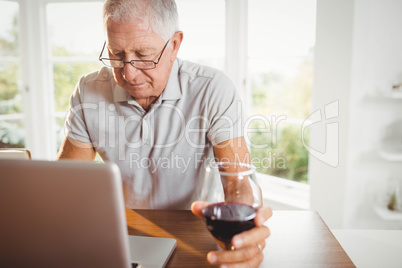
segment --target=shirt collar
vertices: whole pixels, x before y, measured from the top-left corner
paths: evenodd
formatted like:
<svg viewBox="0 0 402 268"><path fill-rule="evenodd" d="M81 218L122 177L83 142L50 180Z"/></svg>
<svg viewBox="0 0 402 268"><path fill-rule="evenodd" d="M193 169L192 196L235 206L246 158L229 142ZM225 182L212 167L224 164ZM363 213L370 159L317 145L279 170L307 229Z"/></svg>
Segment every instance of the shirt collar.
<svg viewBox="0 0 402 268"><path fill-rule="evenodd" d="M172 67L172 68L168 81L164 90L163 90L159 99L164 100L176 100L181 98L182 94L180 86L179 78L178 65L177 59L176 59ZM121 102L133 100L132 96L128 94L126 90L121 87L117 84L115 84L114 93L114 101L117 102Z"/></svg>
<svg viewBox="0 0 402 268"><path fill-rule="evenodd" d="M177 59L176 59L172 67L172 68L168 81L164 90L162 93L160 98L163 100L176 100L181 98L182 94L179 79L178 63Z"/></svg>

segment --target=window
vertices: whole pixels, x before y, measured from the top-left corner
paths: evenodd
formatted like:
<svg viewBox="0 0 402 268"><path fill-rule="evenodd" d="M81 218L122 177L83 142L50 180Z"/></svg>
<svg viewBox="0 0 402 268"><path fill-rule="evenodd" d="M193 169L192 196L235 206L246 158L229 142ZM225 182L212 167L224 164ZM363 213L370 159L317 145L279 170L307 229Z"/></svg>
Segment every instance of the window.
<svg viewBox="0 0 402 268"><path fill-rule="evenodd" d="M245 101L246 118L252 118L247 136L251 150L253 161L259 172L301 182L307 182L308 154L303 145L309 138L301 139L301 124L310 113L315 35L315 20L316 0L252 0L236 1L214 0L176 0L179 12L180 28L184 33L184 39L178 57L224 70L234 82ZM103 27L101 18L103 1L91 0L84 1L72 0L13 0L0 2L0 147L28 147L36 158L54 159L64 134L63 122L68 108L69 97L80 76L101 67L97 57L104 41ZM25 42L19 42L23 36Z"/></svg>
<svg viewBox="0 0 402 268"><path fill-rule="evenodd" d="M20 41L19 20L19 4L14 2L0 2L0 147L25 147L25 135L24 126L22 88L20 83L21 75L20 52L19 45Z"/></svg>
<svg viewBox="0 0 402 268"><path fill-rule="evenodd" d="M178 0L176 1L178 9L180 28L184 34L183 42L179 52L178 57L195 62L224 70L225 50L225 0L205 0L201 1L197 0Z"/></svg>
<svg viewBox="0 0 402 268"><path fill-rule="evenodd" d="M302 140L301 125L311 112L311 95L313 76L313 62L315 39L315 20L316 0L284 0L280 1L270 0L249 0L248 13L248 70L247 74L248 86L248 91L251 95L250 112L256 119L251 122L250 128L253 130L248 137L251 145L251 154L258 171L264 173L301 182L307 182L308 160L308 153L302 142L308 143L308 134Z"/></svg>
<svg viewBox="0 0 402 268"><path fill-rule="evenodd" d="M70 3L50 3L46 5L46 28L49 40L48 39L49 46L48 50L49 62L51 66L50 77L52 77L50 84L52 88L51 93L53 96L53 116L55 120L55 134L57 136L54 153L56 154L64 137L64 119L68 110L70 96L76 84L81 76L95 70L99 69L102 65L98 60L99 51L102 47L104 41L102 17L101 18L103 2L72 2ZM74 19L72 20L72 14L74 14Z"/></svg>

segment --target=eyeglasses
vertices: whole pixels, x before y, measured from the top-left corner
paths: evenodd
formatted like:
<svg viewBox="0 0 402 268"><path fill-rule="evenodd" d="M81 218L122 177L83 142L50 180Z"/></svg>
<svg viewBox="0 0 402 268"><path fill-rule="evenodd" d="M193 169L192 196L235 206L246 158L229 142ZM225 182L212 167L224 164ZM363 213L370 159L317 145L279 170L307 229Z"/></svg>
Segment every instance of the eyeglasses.
<svg viewBox="0 0 402 268"><path fill-rule="evenodd" d="M129 63L134 67L138 69L143 70L154 69L159 62L168 43L169 43L170 39L166 42L166 43L158 58L156 62L151 60L136 60L126 61L115 59L103 58L102 55L104 51L106 45L106 41L105 41L101 52L99 56L99 61L100 61L105 65L109 67L116 68L124 68L125 64Z"/></svg>

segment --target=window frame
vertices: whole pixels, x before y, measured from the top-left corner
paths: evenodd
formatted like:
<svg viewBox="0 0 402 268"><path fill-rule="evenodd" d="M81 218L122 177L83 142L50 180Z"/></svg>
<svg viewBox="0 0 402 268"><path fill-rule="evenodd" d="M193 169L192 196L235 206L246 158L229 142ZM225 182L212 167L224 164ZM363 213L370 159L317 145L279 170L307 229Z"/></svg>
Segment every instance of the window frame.
<svg viewBox="0 0 402 268"><path fill-rule="evenodd" d="M248 77L247 63L248 59L248 49L247 44L248 36L247 32L248 24L248 0L232 0L226 2L226 29L225 72L233 82L235 86L238 90L242 100L242 109L245 116L251 115L250 109L251 101L251 88L249 84ZM264 204L270 205L277 209L309 209L310 205L310 185L303 183L292 181L288 179L260 173L256 173L264 196ZM300 120L299 119L287 118L288 121Z"/></svg>
<svg viewBox="0 0 402 268"><path fill-rule="evenodd" d="M65 116L55 111L54 102L53 64L64 60L61 58L54 58L51 54L50 46L46 26L46 5L50 3L67 3L82 2L78 0L6 0L19 3L19 11L20 45L21 81L23 92L23 113L25 132L25 144L31 151L34 159L42 159L53 160L56 150L56 119ZM225 72L233 82L242 99L242 108L245 115L250 113L251 94L247 79L247 40L248 0L233 0L224 2L226 15L225 20ZM263 174L259 174L259 179L262 184L264 195L272 201L290 204L294 208L307 209L310 189L309 185ZM281 200L275 200L269 188L275 185L283 189ZM66 61L85 61L89 59L84 58L66 59ZM88 2L104 2L101 0L84 0ZM300 196L299 202L294 202L296 196ZM94 62L98 60L95 56ZM291 187L292 191L288 191Z"/></svg>

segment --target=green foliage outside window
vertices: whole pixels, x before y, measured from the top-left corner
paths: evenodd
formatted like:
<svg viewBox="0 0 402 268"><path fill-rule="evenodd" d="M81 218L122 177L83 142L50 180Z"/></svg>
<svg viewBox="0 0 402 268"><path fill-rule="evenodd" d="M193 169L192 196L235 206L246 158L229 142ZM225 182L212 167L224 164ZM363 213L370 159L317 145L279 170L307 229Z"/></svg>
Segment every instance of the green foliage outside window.
<svg viewBox="0 0 402 268"><path fill-rule="evenodd" d="M4 33L6 35L3 35L0 39L0 55L2 56L13 57L17 57L18 55L19 43L18 35L19 31L18 29L19 25L18 18L17 14L15 15L14 15L12 19L12 23L11 27L8 32Z"/></svg>
<svg viewBox="0 0 402 268"><path fill-rule="evenodd" d="M97 62L63 62L59 63L55 63L53 68L54 84L55 111L61 112L66 116L69 108L69 103L70 97L80 77L88 73L99 69L102 66ZM57 118L56 122L57 140L57 149L60 145L65 136L64 129L64 117L62 118ZM57 47L53 49L53 55L56 57L60 55L66 56L78 56L73 53L69 52L66 48L61 47Z"/></svg>
<svg viewBox="0 0 402 268"><path fill-rule="evenodd" d="M67 113L69 104L69 99L80 76L84 75L101 67L94 56L94 62L66 62L54 63L53 71L54 85L55 111ZM0 62L0 114L21 114L23 109L22 104L22 94L18 85L19 75L21 71L18 62ZM0 120L0 147L24 147L24 136L23 121L19 119L17 120ZM0 55L6 57L18 57L18 15L13 16L12 26L9 31L0 37ZM70 52L65 47L53 47L53 57L64 56L81 56ZM58 134L64 134L63 119L55 121ZM58 147L61 142L61 135L58 135Z"/></svg>
<svg viewBox="0 0 402 268"><path fill-rule="evenodd" d="M308 152L303 144L309 145L309 133L308 129L302 134L302 127L300 123L310 115L311 111L311 92L313 79L312 64L312 60L306 60L299 66L299 71L296 76L290 78L274 72L254 74L251 79L252 83L251 87L252 91L252 104L253 114L262 115L267 118L268 125L260 121L255 121L251 127L254 131L249 138L251 142L251 154L254 164L259 172L300 182L307 183L308 171ZM299 119L298 123L294 124L287 123L287 119Z"/></svg>
<svg viewBox="0 0 402 268"><path fill-rule="evenodd" d="M71 62L55 63L53 71L54 71L54 87L55 107L56 111L61 112L67 112L69 104L69 99L80 77L92 71L98 70L101 66L97 61L95 62ZM53 55L56 57L60 55L67 56L80 56L70 52L65 48L61 47L53 48ZM98 58L93 58L96 60Z"/></svg>
<svg viewBox="0 0 402 268"><path fill-rule="evenodd" d="M18 83L19 75L20 71L17 63L0 63L0 114L13 114L22 112L22 95L18 87Z"/></svg>
<svg viewBox="0 0 402 268"><path fill-rule="evenodd" d="M16 62L10 62L2 61L0 64L0 99L1 103L0 108L0 114L4 114L21 113L21 94L18 87L18 81L20 70ZM0 56L9 57L18 57L18 16L14 15L12 19L12 27L4 35L0 37Z"/></svg>
<svg viewBox="0 0 402 268"><path fill-rule="evenodd" d="M22 95L18 83L19 77L21 71L17 62L18 58L18 49L19 45L18 30L18 15L13 15L11 23L11 27L7 32L3 32L0 38L0 57L6 57L12 60L8 60L0 61L0 115L17 115L22 113ZM23 126L23 119L18 119L18 115L15 119L0 120L0 148L9 147L16 148L25 146L25 140Z"/></svg>
<svg viewBox="0 0 402 268"><path fill-rule="evenodd" d="M251 152L253 163L256 167L258 172L300 182L307 183L308 159L308 153L303 145L301 137L301 126L286 125L277 130L278 136L277 141L273 144L267 143L267 140L271 140L271 134L260 132L253 133L251 140L254 144L258 145L267 144L266 148L261 148L251 147ZM307 145L309 141L308 133L303 133L306 135L304 141Z"/></svg>

